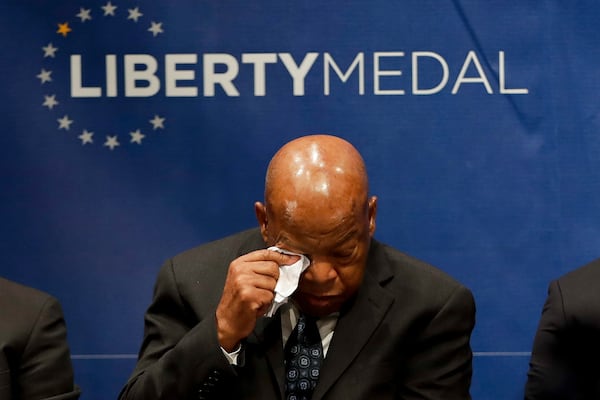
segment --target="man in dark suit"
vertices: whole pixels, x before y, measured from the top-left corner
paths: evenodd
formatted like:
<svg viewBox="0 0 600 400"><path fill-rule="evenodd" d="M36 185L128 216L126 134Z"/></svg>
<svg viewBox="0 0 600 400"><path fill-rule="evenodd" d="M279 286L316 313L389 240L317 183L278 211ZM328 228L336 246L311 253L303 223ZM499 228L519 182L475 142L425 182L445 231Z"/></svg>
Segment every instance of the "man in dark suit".
<svg viewBox="0 0 600 400"><path fill-rule="evenodd" d="M66 333L66 328L61 308L57 300L46 293L12 282L0 277L0 400L58 400L77 399L80 393L73 380L73 373Z"/></svg>
<svg viewBox="0 0 600 400"><path fill-rule="evenodd" d="M325 358L311 374L319 380L302 398L323 399L468 399L472 367L470 335L474 326L475 305L470 291L443 272L374 240L377 197L368 197L368 181L363 160L352 144L334 136L314 135L297 139L283 146L272 159L267 171L264 203L256 202L255 209L260 228L243 232L190 250L167 261L159 273L152 302L145 316L145 334L136 368L120 395L121 400L188 399L293 399L294 362L284 357L290 350L287 342L297 338L305 325L296 321L315 321L319 336L317 354ZM274 289L282 267L296 262L300 257L267 250L268 245L306 256L311 261L289 303L279 309L272 318L264 317L274 298Z"/></svg>
<svg viewBox="0 0 600 400"><path fill-rule="evenodd" d="M600 259L569 273L550 283L547 297L534 341L525 393L526 400L558 400L600 399Z"/></svg>

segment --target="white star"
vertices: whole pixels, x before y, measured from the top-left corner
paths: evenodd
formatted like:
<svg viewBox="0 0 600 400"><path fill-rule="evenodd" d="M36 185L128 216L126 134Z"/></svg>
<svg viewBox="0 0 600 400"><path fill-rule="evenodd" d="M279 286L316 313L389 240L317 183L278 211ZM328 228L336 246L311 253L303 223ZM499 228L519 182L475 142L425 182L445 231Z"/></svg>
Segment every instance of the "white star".
<svg viewBox="0 0 600 400"><path fill-rule="evenodd" d="M138 22L138 20L143 14L139 11L139 7L137 7L133 9L128 9L129 15L127 19L130 19L134 21L134 22Z"/></svg>
<svg viewBox="0 0 600 400"><path fill-rule="evenodd" d="M86 130L85 128L81 135L78 136L78 138L82 141L82 145L84 145L88 143L93 143L93 137L94 133Z"/></svg>
<svg viewBox="0 0 600 400"><path fill-rule="evenodd" d="M50 96L44 96L45 99L43 105L44 106L51 110L55 106L59 104L59 103L56 99L56 95L52 95Z"/></svg>
<svg viewBox="0 0 600 400"><path fill-rule="evenodd" d="M47 82L51 82L52 80L51 76L52 72L53 71L47 71L44 69L43 68L39 74L35 76L41 80L41 84L43 84Z"/></svg>
<svg viewBox="0 0 600 400"><path fill-rule="evenodd" d="M70 128L70 126L74 121L70 119L68 119L70 118L66 115L61 118L56 120L59 122L59 128L57 129L62 129L69 130Z"/></svg>
<svg viewBox="0 0 600 400"><path fill-rule="evenodd" d="M91 9L88 9L80 8L80 12L77 14L75 15L79 18L80 18L82 23L86 21L87 20L92 20L92 18L90 14L91 13Z"/></svg>
<svg viewBox="0 0 600 400"><path fill-rule="evenodd" d="M50 43L46 46L43 46L42 48L44 52L44 58L50 57L54 58L55 56L55 54L58 49L59 48L54 47L52 43Z"/></svg>
<svg viewBox="0 0 600 400"><path fill-rule="evenodd" d="M164 33L164 32L162 28L162 22L157 23L153 21L151 23L151 27L147 30L151 32L152 32L154 37L155 37L160 33Z"/></svg>
<svg viewBox="0 0 600 400"><path fill-rule="evenodd" d="M148 121L153 125L153 130L155 130L159 128L164 129L164 122L166 118L155 115L153 119Z"/></svg>
<svg viewBox="0 0 600 400"><path fill-rule="evenodd" d="M131 132L130 133L131 138L130 142L133 143L142 144L142 141L145 136L145 135L141 133L140 129L135 130L137 131Z"/></svg>
<svg viewBox="0 0 600 400"><path fill-rule="evenodd" d="M106 140L104 144L104 146L109 147L109 148L111 151L115 149L114 148L120 145L117 139L117 138L116 134L115 136L106 136Z"/></svg>
<svg viewBox="0 0 600 400"><path fill-rule="evenodd" d="M115 16L115 11L117 8L117 6L112 5L112 4L109 0L105 5L100 8L102 8L104 12L104 16L106 16L110 15L111 16Z"/></svg>

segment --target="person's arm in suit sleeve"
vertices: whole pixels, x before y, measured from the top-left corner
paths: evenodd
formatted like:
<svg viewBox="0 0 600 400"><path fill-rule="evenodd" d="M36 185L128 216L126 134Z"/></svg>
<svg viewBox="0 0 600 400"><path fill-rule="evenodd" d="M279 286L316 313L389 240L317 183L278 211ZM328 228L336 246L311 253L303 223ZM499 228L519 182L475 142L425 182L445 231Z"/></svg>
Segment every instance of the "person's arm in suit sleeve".
<svg viewBox="0 0 600 400"><path fill-rule="evenodd" d="M540 399L551 399L558 398L563 389L566 377L561 349L560 336L564 331L566 324L562 295L558 281L552 281L549 286L547 298L542 313L534 341L525 391L525 399L529 400Z"/></svg>
<svg viewBox="0 0 600 400"><path fill-rule="evenodd" d="M398 398L405 400L417 400L470 399L469 391L472 373L472 353L470 345L470 338L475 322L475 304L471 291L460 285L446 300L440 309L429 321L424 330L420 333L406 366L406 384Z"/></svg>
<svg viewBox="0 0 600 400"><path fill-rule="evenodd" d="M80 393L79 389L74 384L73 371L67 339L66 325L64 319L62 310L58 301L52 297L48 297L42 306L30 333L21 357L17 379L18 392L21 400L38 399L56 400L77 399Z"/></svg>
<svg viewBox="0 0 600 400"><path fill-rule="evenodd" d="M207 315L194 326L195 320L180 295L175 279L171 260L161 268L156 284L152 303L145 315L145 325L144 338L137 365L131 377L118 398L125 400L187 399L200 392L209 392L206 397L211 397L210 392L220 390L235 376L235 372L220 348L217 336L216 322L214 313Z"/></svg>

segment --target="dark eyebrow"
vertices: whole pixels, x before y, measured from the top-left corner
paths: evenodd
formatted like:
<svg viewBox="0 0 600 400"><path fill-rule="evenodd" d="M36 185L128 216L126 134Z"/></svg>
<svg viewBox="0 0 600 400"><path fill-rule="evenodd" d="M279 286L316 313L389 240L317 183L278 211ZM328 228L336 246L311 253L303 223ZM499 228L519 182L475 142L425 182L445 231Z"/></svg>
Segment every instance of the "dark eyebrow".
<svg viewBox="0 0 600 400"><path fill-rule="evenodd" d="M351 239L353 239L356 235L358 231L357 229L353 229L351 230L346 232L336 243L337 246L342 245L346 243Z"/></svg>
<svg viewBox="0 0 600 400"><path fill-rule="evenodd" d="M290 245L290 241L286 236L282 236L278 238L277 243L279 243L288 246Z"/></svg>

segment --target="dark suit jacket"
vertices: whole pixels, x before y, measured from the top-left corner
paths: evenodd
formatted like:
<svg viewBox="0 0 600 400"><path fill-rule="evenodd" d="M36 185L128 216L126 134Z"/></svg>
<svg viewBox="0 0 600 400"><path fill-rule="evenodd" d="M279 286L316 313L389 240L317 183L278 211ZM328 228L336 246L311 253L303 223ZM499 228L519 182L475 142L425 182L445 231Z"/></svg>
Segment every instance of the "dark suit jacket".
<svg viewBox="0 0 600 400"><path fill-rule="evenodd" d="M377 242L372 241L364 281L354 301L340 316L312 399L433 399L468 399L472 367L470 335L474 325L474 302L470 291L441 271ZM120 396L121 400L185 399L249 399L266 400L283 398L283 349L279 316L260 319L254 332L244 343L244 366L232 368L222 353L217 339L215 313L230 262L241 255L265 246L257 229L244 232L188 251L166 262L158 276L153 301L145 315L145 334L136 368Z"/></svg>
<svg viewBox="0 0 600 400"><path fill-rule="evenodd" d="M78 399L80 390L74 386L72 366L66 336L66 329L61 308L57 300L46 293L0 278L0 400L55 400Z"/></svg>
<svg viewBox="0 0 600 400"><path fill-rule="evenodd" d="M538 399L600 399L600 259L563 276L550 283L546 300L534 342L525 393L525 398L529 400Z"/></svg>

